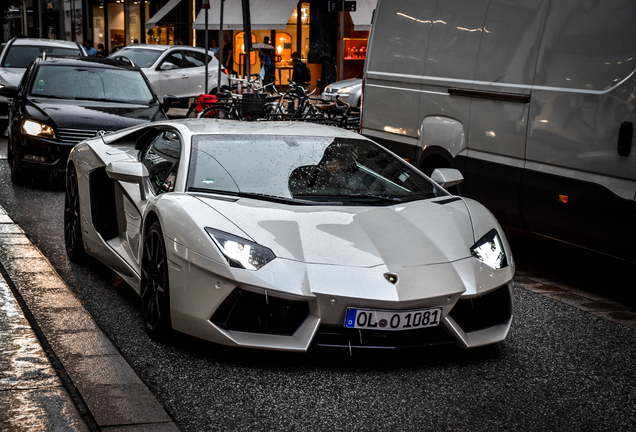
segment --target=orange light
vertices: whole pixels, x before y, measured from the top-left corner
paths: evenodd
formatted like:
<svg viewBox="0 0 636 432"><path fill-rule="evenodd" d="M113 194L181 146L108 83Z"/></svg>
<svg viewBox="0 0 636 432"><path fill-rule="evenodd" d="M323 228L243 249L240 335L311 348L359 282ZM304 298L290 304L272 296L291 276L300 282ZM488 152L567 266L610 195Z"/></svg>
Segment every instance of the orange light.
<svg viewBox="0 0 636 432"><path fill-rule="evenodd" d="M564 203L564 204L568 203L568 200L570 198L566 195L559 195L558 199L560 203Z"/></svg>

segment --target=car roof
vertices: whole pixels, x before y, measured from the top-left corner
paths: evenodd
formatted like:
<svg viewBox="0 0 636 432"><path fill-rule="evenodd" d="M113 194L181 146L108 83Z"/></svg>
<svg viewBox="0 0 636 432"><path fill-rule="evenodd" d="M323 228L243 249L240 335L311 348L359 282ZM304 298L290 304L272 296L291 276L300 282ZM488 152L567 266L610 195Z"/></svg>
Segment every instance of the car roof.
<svg viewBox="0 0 636 432"><path fill-rule="evenodd" d="M154 122L152 126L159 126L164 125L187 129L193 135L205 134L232 135L282 135L305 136L334 137L367 140L367 138L357 133L340 128L318 124L294 121L281 121L253 122L211 119L179 119L158 122Z"/></svg>
<svg viewBox="0 0 636 432"><path fill-rule="evenodd" d="M108 68L124 69L140 71L139 67L131 65L122 61L109 58L94 57L88 56L84 56L80 57L47 57L44 61L40 56L34 60L40 64L50 64L68 66L86 66L90 64L91 67Z"/></svg>
<svg viewBox="0 0 636 432"><path fill-rule="evenodd" d="M20 45L29 46L34 46L32 45L41 46L64 47L79 48L77 43L72 41L60 40L47 39L31 38L15 38L12 43L12 45L17 46L22 46Z"/></svg>
<svg viewBox="0 0 636 432"><path fill-rule="evenodd" d="M164 51L172 49L192 49L196 50L205 51L203 48L186 45L168 45L146 44L132 44L122 48L122 50L133 49L148 49L160 51Z"/></svg>

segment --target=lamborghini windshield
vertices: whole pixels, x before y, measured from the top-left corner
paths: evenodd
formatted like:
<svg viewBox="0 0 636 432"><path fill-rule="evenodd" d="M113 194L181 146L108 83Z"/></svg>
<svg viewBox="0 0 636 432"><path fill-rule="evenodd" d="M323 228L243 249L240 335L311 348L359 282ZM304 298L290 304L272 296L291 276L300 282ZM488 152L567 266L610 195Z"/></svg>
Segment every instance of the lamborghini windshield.
<svg viewBox="0 0 636 432"><path fill-rule="evenodd" d="M303 201L350 204L358 203L383 205L447 195L445 191L407 163L374 143L366 140L325 137L251 135L197 135L193 138L190 169L188 180L188 190L197 191L273 197Z"/></svg>

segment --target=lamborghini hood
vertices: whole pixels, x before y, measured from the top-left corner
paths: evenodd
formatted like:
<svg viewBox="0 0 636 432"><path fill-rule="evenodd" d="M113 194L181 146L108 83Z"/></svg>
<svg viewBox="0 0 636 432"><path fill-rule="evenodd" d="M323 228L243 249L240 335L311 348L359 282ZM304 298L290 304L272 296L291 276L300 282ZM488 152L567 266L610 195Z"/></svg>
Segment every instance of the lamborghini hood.
<svg viewBox="0 0 636 432"><path fill-rule="evenodd" d="M366 267L382 265L398 265L405 267L452 262L470 256L470 247L474 244L473 231L468 210L462 199L447 203L442 200L417 201L388 207L348 206L293 206L249 199L241 199L234 203L210 199L202 200L216 209L254 241L271 249L277 257L306 263Z"/></svg>

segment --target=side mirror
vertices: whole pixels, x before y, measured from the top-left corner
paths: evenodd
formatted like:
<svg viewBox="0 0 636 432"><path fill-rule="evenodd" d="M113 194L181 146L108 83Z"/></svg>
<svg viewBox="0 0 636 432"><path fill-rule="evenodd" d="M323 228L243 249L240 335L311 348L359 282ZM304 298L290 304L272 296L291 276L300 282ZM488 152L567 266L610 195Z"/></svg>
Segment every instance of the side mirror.
<svg viewBox="0 0 636 432"><path fill-rule="evenodd" d="M434 170L430 178L441 186L441 187L446 188L454 186L462 182L464 178L462 174L457 169L447 168L439 168Z"/></svg>
<svg viewBox="0 0 636 432"><path fill-rule="evenodd" d="M0 86L0 95L5 97L8 98L16 98L18 95L18 87L9 85L5 86Z"/></svg>
<svg viewBox="0 0 636 432"><path fill-rule="evenodd" d="M145 179L149 177L148 169L140 162L117 161L109 163L106 168L106 172L109 178L120 181L130 183L134 183L139 185L141 198L143 200L147 200L147 193L145 183Z"/></svg>
<svg viewBox="0 0 636 432"><path fill-rule="evenodd" d="M165 71L172 70L177 68L177 66L172 63L168 62L164 62L159 68L161 70Z"/></svg>
<svg viewBox="0 0 636 432"><path fill-rule="evenodd" d="M175 105L179 103L180 103L180 98L177 97L173 95L164 95L163 100L163 105Z"/></svg>

